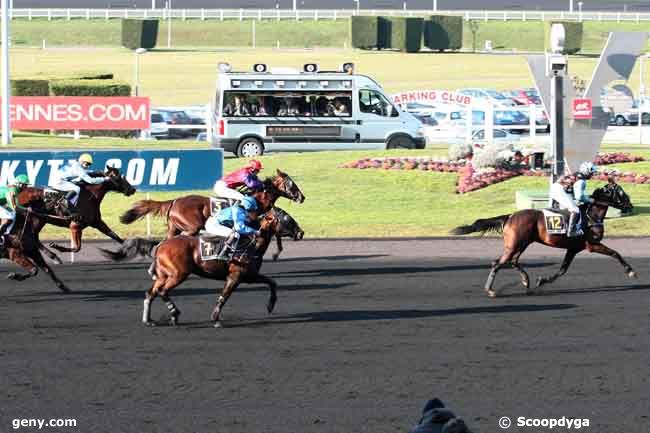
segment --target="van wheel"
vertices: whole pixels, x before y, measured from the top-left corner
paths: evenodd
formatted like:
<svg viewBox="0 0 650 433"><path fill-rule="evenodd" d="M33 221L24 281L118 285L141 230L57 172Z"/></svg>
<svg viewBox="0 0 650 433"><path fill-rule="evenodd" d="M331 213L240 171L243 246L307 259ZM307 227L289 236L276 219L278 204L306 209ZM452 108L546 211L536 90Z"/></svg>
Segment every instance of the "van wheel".
<svg viewBox="0 0 650 433"><path fill-rule="evenodd" d="M615 122L617 126L623 126L627 123L624 117L619 115L619 116L616 117Z"/></svg>
<svg viewBox="0 0 650 433"><path fill-rule="evenodd" d="M402 148L407 149L411 149L415 148L415 144L411 137L404 135L399 135L389 139L386 146L386 149L398 149Z"/></svg>
<svg viewBox="0 0 650 433"><path fill-rule="evenodd" d="M242 140L238 145L236 153L238 157L244 157L248 158L261 156L264 152L264 148L262 142L256 138L250 137Z"/></svg>

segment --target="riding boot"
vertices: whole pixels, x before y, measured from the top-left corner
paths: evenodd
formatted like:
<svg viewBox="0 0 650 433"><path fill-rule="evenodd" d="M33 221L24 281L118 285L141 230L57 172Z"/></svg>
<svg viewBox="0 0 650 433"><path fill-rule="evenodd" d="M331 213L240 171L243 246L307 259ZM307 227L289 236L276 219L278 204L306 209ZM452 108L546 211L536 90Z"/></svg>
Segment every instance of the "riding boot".
<svg viewBox="0 0 650 433"><path fill-rule="evenodd" d="M7 229L11 224L11 221L6 221L0 225L0 236L4 236ZM4 240L4 238L1 239Z"/></svg>
<svg viewBox="0 0 650 433"><path fill-rule="evenodd" d="M72 199L76 196L76 192L74 191L69 191L65 196L65 204L66 208L65 211L70 217L74 218L78 216L78 213L75 206L72 203Z"/></svg>
<svg viewBox="0 0 650 433"><path fill-rule="evenodd" d="M236 243L238 239L234 233L233 233L227 237L224 242L222 248L217 257L217 259L224 260L230 260L231 256L236 250ZM235 243L233 246L233 242Z"/></svg>
<svg viewBox="0 0 650 433"><path fill-rule="evenodd" d="M567 237L576 237L581 236L584 234L581 228L578 223L579 221L579 214L575 212L571 212L570 214L568 226L567 231Z"/></svg>

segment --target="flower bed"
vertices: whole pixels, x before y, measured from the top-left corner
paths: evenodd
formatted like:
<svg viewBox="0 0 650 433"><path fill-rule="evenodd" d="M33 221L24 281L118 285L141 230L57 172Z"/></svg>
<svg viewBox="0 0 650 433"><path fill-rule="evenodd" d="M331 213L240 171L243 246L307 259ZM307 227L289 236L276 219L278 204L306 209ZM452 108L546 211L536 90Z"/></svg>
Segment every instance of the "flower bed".
<svg viewBox="0 0 650 433"><path fill-rule="evenodd" d="M397 158L367 158L342 164L340 168L399 170L416 170L440 172L458 173L458 179L456 193L464 193L474 191L519 176L548 176L546 172L526 169L518 170L508 170L500 168L477 171L466 160L454 161L424 157L401 157ZM640 174L603 169L593 179L606 181L610 177L619 182L642 184L650 184L650 175ZM597 165L605 165L619 163L644 161L644 158L635 156L625 153L608 153L598 155L595 161Z"/></svg>

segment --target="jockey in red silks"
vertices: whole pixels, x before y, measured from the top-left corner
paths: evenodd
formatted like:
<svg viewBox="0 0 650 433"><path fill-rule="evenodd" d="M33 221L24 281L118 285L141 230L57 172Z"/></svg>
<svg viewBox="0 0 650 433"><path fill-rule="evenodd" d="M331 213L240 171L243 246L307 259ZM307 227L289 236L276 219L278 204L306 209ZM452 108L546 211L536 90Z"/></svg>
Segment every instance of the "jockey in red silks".
<svg viewBox="0 0 650 433"><path fill-rule="evenodd" d="M226 175L215 183L213 190L218 197L226 198L241 201L244 195L237 191L237 188L244 186L253 191L259 191L263 189L263 183L258 179L257 175L263 167L260 161L256 160L252 160L244 167Z"/></svg>

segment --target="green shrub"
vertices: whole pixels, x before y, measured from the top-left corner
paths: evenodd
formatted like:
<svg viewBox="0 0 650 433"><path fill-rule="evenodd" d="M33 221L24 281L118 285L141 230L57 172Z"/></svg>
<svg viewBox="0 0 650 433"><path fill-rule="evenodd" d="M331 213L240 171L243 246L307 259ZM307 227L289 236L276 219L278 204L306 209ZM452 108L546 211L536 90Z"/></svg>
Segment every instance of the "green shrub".
<svg viewBox="0 0 650 433"><path fill-rule="evenodd" d="M390 22L390 42L389 47L395 49L408 52L417 52L421 49L422 40L423 18L417 18L391 17L387 20Z"/></svg>
<svg viewBox="0 0 650 433"><path fill-rule="evenodd" d="M552 24L558 23L564 25L565 31L565 46L562 54L570 55L578 53L582 49L583 35L583 22L563 21L551 21L545 22L544 29L544 43L545 51L550 51L550 31Z"/></svg>
<svg viewBox="0 0 650 433"><path fill-rule="evenodd" d="M368 49L380 47L378 35L379 35L378 24L378 17L362 16L353 16L350 21L351 29L351 45L353 48Z"/></svg>
<svg viewBox="0 0 650 433"><path fill-rule="evenodd" d="M153 49L156 45L158 30L158 20L122 19L121 23L122 37L122 46L134 50L138 48Z"/></svg>
<svg viewBox="0 0 650 433"><path fill-rule="evenodd" d="M378 25L378 48L382 49L385 48L392 48L392 23L390 18L386 17L377 17Z"/></svg>
<svg viewBox="0 0 650 433"><path fill-rule="evenodd" d="M45 79L38 79L19 79L11 80L11 96L49 96L49 80Z"/></svg>
<svg viewBox="0 0 650 433"><path fill-rule="evenodd" d="M75 73L60 79L68 79L89 80L110 80L114 79L114 75L112 72L104 71L90 71L86 72Z"/></svg>
<svg viewBox="0 0 650 433"><path fill-rule="evenodd" d="M124 82L113 80L79 80L55 80L50 83L50 93L55 96L130 96L131 92L131 86Z"/></svg>
<svg viewBox="0 0 650 433"><path fill-rule="evenodd" d="M458 50L462 48L463 32L463 18L458 16L434 15L424 23L424 45L433 50Z"/></svg>

